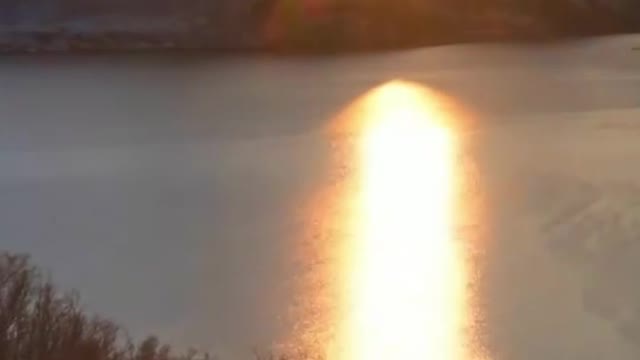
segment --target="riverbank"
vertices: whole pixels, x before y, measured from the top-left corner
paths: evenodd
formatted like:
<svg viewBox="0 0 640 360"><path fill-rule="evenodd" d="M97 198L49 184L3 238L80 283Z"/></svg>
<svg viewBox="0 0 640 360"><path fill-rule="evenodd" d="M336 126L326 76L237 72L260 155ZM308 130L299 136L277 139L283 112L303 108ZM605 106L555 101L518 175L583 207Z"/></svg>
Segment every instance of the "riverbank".
<svg viewBox="0 0 640 360"><path fill-rule="evenodd" d="M231 55L245 54L298 55L325 55L350 54L391 51L397 50L458 44L485 43L497 43L530 45L539 44L551 44L573 40L586 39L596 36L622 35L626 33L605 32L596 34L582 34L574 35L568 34L552 36L548 34L540 33L505 34L491 31L484 31L477 33L459 33L444 37L436 37L415 41L391 41L376 43L339 43L327 45L314 43L293 45L289 44L267 44L256 41L248 41L239 44L221 43L204 38L189 38L185 36L157 37L123 33L107 33L96 37L76 36L57 36L50 33L19 34L12 38L17 40L0 42L0 55L35 55L56 54L60 55L85 54L115 54L119 53L142 54L164 54L169 53ZM640 51L639 45L630 50Z"/></svg>
<svg viewBox="0 0 640 360"><path fill-rule="evenodd" d="M525 43L553 42L570 38L593 36L640 31L640 25L607 9L567 8L557 5L554 10L536 11L529 9L492 8L487 6L476 9L462 9L459 4L434 6L414 5L403 7L387 5L335 5L309 9L283 0L266 0L232 10L226 9L218 13L209 12L174 15L86 15L45 22L37 22L28 26L11 26L0 24L0 53L24 53L29 54L52 53L201 51L223 53L253 52L291 54L328 54L376 51L442 45L446 44L486 42Z"/></svg>

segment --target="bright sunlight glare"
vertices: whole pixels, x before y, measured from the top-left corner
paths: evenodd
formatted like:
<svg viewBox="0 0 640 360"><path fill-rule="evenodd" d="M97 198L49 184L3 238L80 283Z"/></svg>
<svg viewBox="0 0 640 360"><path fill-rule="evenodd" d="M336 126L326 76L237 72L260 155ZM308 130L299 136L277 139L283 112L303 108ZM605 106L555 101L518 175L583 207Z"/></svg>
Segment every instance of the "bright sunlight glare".
<svg viewBox="0 0 640 360"><path fill-rule="evenodd" d="M452 233L454 181L455 141L453 130L447 127L447 119L437 109L437 99L431 98L417 86L395 81L374 91L359 116L363 117L358 142L357 212L353 237L348 246L350 254L346 272L346 306L342 360L461 360L464 344L461 333L464 317L464 271Z"/></svg>

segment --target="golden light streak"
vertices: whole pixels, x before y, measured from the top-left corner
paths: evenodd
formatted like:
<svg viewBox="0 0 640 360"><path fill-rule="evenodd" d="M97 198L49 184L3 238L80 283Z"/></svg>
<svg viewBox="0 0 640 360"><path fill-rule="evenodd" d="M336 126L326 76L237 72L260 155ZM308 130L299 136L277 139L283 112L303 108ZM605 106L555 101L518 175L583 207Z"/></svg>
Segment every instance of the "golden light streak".
<svg viewBox="0 0 640 360"><path fill-rule="evenodd" d="M358 155L357 160L356 200L352 238L347 239L347 256L344 267L344 301L338 333L339 350L330 357L342 360L456 360L463 358L464 341L462 333L465 317L464 291L465 273L453 233L454 175L456 144L453 130L447 127L447 119L437 108L437 99L428 97L418 87L405 83L395 82L377 90L367 98L359 114L361 133L356 134Z"/></svg>

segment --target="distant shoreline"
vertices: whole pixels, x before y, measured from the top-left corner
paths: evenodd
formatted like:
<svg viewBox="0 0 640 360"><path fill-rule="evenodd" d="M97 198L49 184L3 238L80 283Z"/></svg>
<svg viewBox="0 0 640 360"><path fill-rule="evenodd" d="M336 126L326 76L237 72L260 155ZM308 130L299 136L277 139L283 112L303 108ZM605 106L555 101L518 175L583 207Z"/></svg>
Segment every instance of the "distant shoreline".
<svg viewBox="0 0 640 360"><path fill-rule="evenodd" d="M192 54L229 55L317 56L361 54L397 51L425 47L434 47L461 44L519 44L523 45L540 44L550 44L602 36L609 36L631 34L636 32L608 32L597 34L585 34L558 36L472 36L426 41L420 41L397 45L392 44L357 47L342 46L333 48L313 47L271 47L266 45L250 44L242 44L235 46L228 46L201 44L184 44L177 41L115 41L108 42L85 40L78 42L71 41L67 42L60 41L54 44L0 44L0 56L15 55L33 56L44 55L98 55L121 54L139 55L156 54L179 54L188 55ZM629 50L640 50L640 45Z"/></svg>
<svg viewBox="0 0 640 360"><path fill-rule="evenodd" d="M457 1L411 1L403 3L371 1L224 0L213 2L203 1L167 0L157 1L157 9L141 0L97 1L88 3L75 0L52 0L50 6L27 0L20 0L14 4L0 5L0 54L38 54L187 52L228 53L301 54L330 55L374 52L462 43L546 43L593 36L629 33L640 30L639 7L631 4L621 7L595 2L580 2L569 0L540 2L540 6L527 2L492 3ZM15 5L23 2L31 5Z"/></svg>

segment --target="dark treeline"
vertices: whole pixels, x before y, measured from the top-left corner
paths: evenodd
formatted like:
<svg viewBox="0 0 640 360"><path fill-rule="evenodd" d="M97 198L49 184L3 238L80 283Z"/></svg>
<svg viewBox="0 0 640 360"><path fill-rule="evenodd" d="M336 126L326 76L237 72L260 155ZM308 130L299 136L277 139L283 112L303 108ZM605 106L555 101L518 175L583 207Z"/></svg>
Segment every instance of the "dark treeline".
<svg viewBox="0 0 640 360"><path fill-rule="evenodd" d="M80 306L78 296L73 293L61 293L51 280L35 267L31 265L27 256L0 253L0 360L188 360L208 358L208 356L200 356L194 350L180 355L173 353L168 345L161 344L156 337L151 336L138 343L134 343L121 328L111 321L101 317L87 315Z"/></svg>
<svg viewBox="0 0 640 360"><path fill-rule="evenodd" d="M560 0L408 0L398 1L376 0L258 0L256 7L265 24L263 34L269 46L284 49L351 49L424 45L462 41L491 40L547 40L575 36L640 31L640 5L622 0L586 0L582 1Z"/></svg>
<svg viewBox="0 0 640 360"><path fill-rule="evenodd" d="M156 0L0 0L0 51L44 51L166 49L323 51L402 47L469 41L502 40L547 40L577 36L640 31L640 2L633 0Z"/></svg>

